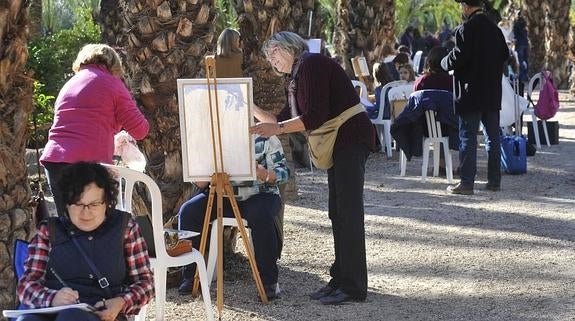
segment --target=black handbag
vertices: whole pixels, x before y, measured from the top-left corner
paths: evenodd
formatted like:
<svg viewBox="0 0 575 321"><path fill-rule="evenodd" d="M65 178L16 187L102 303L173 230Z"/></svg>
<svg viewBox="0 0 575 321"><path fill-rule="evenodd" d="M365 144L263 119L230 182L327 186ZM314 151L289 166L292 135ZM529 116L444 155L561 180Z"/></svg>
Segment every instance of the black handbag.
<svg viewBox="0 0 575 321"><path fill-rule="evenodd" d="M37 227L42 220L46 219L50 216L46 201L44 197L44 193L42 187L42 174L40 162L40 157L38 148L36 142L35 146L36 152L36 157L38 173L38 184L36 192L32 197L29 203L30 207L32 208L31 219L33 223ZM34 131L36 137L37 135L37 131L36 110L33 114L33 119Z"/></svg>

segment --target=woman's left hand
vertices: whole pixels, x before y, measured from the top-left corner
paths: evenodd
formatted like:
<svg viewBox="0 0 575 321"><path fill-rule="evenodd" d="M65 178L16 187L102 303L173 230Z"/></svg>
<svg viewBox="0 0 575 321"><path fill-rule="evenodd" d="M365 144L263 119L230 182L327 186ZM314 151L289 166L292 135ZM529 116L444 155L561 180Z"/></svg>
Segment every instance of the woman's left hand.
<svg viewBox="0 0 575 321"><path fill-rule="evenodd" d="M98 302L94 305L98 310L94 312L103 321L115 321L119 313L123 310L125 303L124 299L120 297L116 297L108 300L103 300Z"/></svg>
<svg viewBox="0 0 575 321"><path fill-rule="evenodd" d="M250 133L254 134L258 134L260 136L267 138L274 135L280 134L280 128L278 124L279 123L259 123L249 128L250 129Z"/></svg>

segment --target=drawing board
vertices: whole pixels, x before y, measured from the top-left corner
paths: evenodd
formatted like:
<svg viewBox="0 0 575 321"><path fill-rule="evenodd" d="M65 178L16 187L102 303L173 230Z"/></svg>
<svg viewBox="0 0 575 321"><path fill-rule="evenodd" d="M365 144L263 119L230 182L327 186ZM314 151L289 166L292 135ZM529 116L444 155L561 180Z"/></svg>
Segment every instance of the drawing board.
<svg viewBox="0 0 575 321"><path fill-rule="evenodd" d="M212 109L210 109L210 97L208 93L208 84L206 79L177 79L182 152L183 181L209 181L216 171L214 159L214 144L218 168L220 165L220 157L223 157L223 169L219 167L217 171L227 173L232 181L247 181L256 179L253 136L249 132L249 128L253 123L253 118L250 107L253 99L252 78L217 78L217 98L221 137L221 142L215 129L215 137L212 137L212 126L216 126L216 92L211 79L210 88ZM221 143L222 156L219 148Z"/></svg>

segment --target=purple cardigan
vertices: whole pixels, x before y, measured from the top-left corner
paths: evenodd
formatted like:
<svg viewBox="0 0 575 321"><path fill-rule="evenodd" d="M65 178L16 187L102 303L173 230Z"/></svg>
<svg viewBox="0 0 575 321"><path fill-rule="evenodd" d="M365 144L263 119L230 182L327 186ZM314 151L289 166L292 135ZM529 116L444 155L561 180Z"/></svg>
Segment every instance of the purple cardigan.
<svg viewBox="0 0 575 321"><path fill-rule="evenodd" d="M107 163L112 163L114 148L114 135L123 128L136 140L141 140L147 135L149 128L148 122L138 108L121 79L109 73L105 67L98 65L86 65L68 81L60 91L55 103L55 109L54 122L49 132L48 140L41 158L41 163L73 163L79 161L91 161Z"/></svg>
<svg viewBox="0 0 575 321"><path fill-rule="evenodd" d="M332 59L322 54L304 53L297 59L303 59L296 74L286 78L289 85L290 80L295 79L295 88L298 112L306 130L313 130L318 128L325 122L359 103L359 98L350 80L343 69ZM362 112L354 116L344 123L339 129L334 148L336 151L347 144L364 144L372 151L375 146L375 135L373 126L366 113ZM277 116L278 122L292 118L289 103L287 103ZM298 63L294 61L294 66Z"/></svg>

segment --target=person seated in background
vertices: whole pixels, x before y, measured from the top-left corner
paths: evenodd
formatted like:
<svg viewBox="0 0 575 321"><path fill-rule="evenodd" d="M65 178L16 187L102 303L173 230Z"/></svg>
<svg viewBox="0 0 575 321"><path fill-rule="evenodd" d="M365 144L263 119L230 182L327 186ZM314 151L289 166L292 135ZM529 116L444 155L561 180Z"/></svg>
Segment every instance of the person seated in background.
<svg viewBox="0 0 575 321"><path fill-rule="evenodd" d="M277 259L279 258L279 233L276 221L282 202L279 190L279 185L287 182L290 174L284 154L281 143L275 135L268 138L256 136L255 143L255 159L257 163L256 174L257 180L253 182L232 182L240 212L243 218L247 220L251 233L257 267L268 299L273 300L279 296ZM182 205L178 213L179 223L179 229L201 232L208 203L209 182L194 182L202 191ZM196 267L192 264L184 267L183 274L184 279L179 288L180 295L191 294ZM223 205L224 217L234 217L231 203L226 199ZM194 248L199 249L200 237L196 237L192 240ZM217 207L213 206L210 220L215 220L217 213Z"/></svg>
<svg viewBox="0 0 575 321"><path fill-rule="evenodd" d="M397 49L397 53L403 53L407 55L410 60L412 56L412 52L410 48L404 45L400 45Z"/></svg>
<svg viewBox="0 0 575 321"><path fill-rule="evenodd" d="M216 68L216 78L237 78L243 76L242 64L243 64L242 42L240 33L236 29L226 28L220 34L217 41L217 50L215 58Z"/></svg>
<svg viewBox="0 0 575 321"><path fill-rule="evenodd" d="M448 73L441 68L441 61L448 53L447 48L438 46L431 49L425 63L423 74L415 80L414 87L414 91L426 89L437 89L446 90L452 92L453 83L452 78Z"/></svg>
<svg viewBox="0 0 575 321"><path fill-rule="evenodd" d="M404 65L410 64L410 60L409 56L405 53L398 53L393 60L393 64L394 64L396 70L399 71L399 66L400 68L403 64ZM398 71L398 75L399 77L399 72ZM395 80L399 80L399 78L398 79Z"/></svg>
<svg viewBox="0 0 575 321"><path fill-rule="evenodd" d="M375 68L374 77L377 81L378 85L374 90L375 94L375 101L374 105L366 107L366 110L370 119L375 119L378 117L381 100L382 93L381 92L383 87L388 83L394 81L385 63L378 63Z"/></svg>
<svg viewBox="0 0 575 321"><path fill-rule="evenodd" d="M387 44L385 44L382 48L381 56L382 58L381 63L386 64L388 70L392 78L392 80L397 80L399 79L399 75L397 70L393 62L393 61L396 56L396 52L391 45ZM373 72L375 75L375 64L374 67L374 72Z"/></svg>
<svg viewBox="0 0 575 321"><path fill-rule="evenodd" d="M409 64L403 64L405 65L401 65L398 69L400 76L400 80L403 80L409 83L415 81L415 73L413 67Z"/></svg>
<svg viewBox="0 0 575 321"><path fill-rule="evenodd" d="M126 320L126 315L135 315L154 296L154 286L146 243L140 232L139 227L130 214L115 209L118 192L118 183L104 166L96 163L78 162L64 168L59 180L55 182L62 193L62 199L65 205L64 215L50 218L41 222L35 235L28 248L28 259L25 264L25 271L18 283L17 292L20 302L31 309L61 306L79 303L87 303L99 309L94 312L88 312L78 309L66 309L54 314L30 314L20 317L17 321L75 321ZM95 275L105 277L110 286L103 287Z"/></svg>

